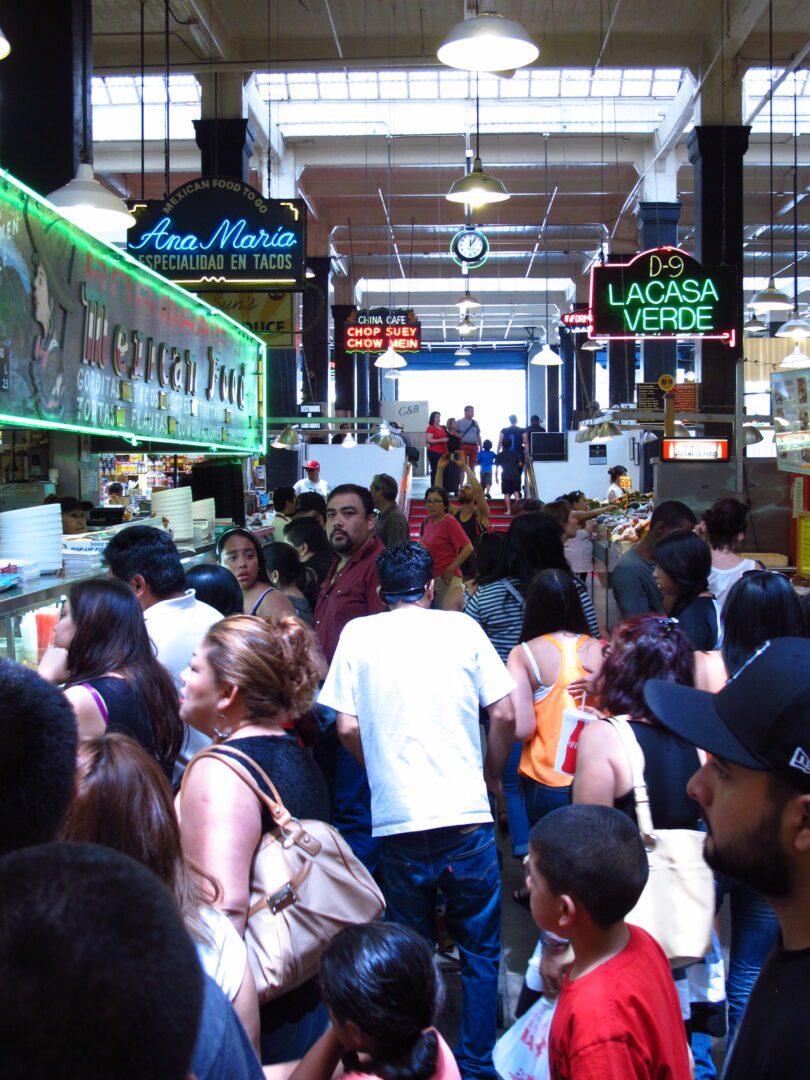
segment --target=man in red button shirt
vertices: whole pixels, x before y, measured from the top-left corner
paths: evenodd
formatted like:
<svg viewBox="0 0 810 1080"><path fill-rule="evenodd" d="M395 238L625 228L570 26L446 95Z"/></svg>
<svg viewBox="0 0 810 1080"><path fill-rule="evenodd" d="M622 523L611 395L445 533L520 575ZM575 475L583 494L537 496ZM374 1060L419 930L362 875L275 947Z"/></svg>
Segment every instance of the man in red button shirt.
<svg viewBox="0 0 810 1080"><path fill-rule="evenodd" d="M341 632L346 624L356 618L386 611L387 607L379 598L376 560L385 547L374 535L376 519L371 493L367 488L353 484L343 484L335 488L328 497L326 532L331 546L337 557L322 584L314 614L314 631L327 661L331 664ZM372 872L376 869L380 855L380 841L371 838L370 792L365 770L342 746L337 745L334 767L334 823L357 855ZM327 732L326 743L318 757L327 774L332 771L324 756L335 733L334 724Z"/></svg>

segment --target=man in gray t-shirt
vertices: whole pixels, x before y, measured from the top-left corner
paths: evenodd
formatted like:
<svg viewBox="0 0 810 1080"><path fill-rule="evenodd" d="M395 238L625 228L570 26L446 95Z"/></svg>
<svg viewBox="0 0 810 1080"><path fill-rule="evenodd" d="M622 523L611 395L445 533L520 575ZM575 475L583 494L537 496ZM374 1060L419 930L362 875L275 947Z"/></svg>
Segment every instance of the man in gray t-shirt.
<svg viewBox="0 0 810 1080"><path fill-rule="evenodd" d="M656 545L664 536L673 531L694 528L697 523L695 515L684 503L671 500L660 504L653 513L648 533L635 547L620 558L612 574L611 587L618 607L623 619L651 612L663 612L663 597L653 575L655 563L654 553Z"/></svg>

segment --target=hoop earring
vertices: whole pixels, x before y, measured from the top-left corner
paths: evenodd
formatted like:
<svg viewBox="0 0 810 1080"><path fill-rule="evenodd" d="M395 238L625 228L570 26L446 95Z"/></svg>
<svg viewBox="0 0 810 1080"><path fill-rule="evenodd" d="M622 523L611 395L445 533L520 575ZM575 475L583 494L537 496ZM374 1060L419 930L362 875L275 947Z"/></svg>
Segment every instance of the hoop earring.
<svg viewBox="0 0 810 1080"><path fill-rule="evenodd" d="M215 735L221 740L225 740L233 733L233 729L232 725L228 725L223 731L215 723L214 728ZM227 725L227 721L222 713L218 713L217 715L220 722Z"/></svg>

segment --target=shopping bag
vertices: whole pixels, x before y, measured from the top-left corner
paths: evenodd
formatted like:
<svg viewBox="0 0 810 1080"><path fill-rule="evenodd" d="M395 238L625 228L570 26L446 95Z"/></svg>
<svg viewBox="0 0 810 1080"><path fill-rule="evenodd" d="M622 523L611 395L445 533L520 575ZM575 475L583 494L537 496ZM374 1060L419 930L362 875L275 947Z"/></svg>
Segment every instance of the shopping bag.
<svg viewBox="0 0 810 1080"><path fill-rule="evenodd" d="M582 732L587 724L595 718L593 711L587 711L584 706L585 695L583 695L579 706L568 706L563 710L560 734L554 768L559 772L571 776L575 775L578 744Z"/></svg>
<svg viewBox="0 0 810 1080"><path fill-rule="evenodd" d="M504 1080L550 1080L548 1048L549 1033L557 999L549 999L543 996L512 1025L496 1043L493 1052L493 1062L497 1073Z"/></svg>

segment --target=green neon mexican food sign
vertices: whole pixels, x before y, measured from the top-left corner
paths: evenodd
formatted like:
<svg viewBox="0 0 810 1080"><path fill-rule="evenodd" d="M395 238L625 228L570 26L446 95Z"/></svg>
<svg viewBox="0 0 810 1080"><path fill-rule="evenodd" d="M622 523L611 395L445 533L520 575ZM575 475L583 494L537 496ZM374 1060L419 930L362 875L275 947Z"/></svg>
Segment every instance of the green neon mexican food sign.
<svg viewBox="0 0 810 1080"><path fill-rule="evenodd" d="M591 336L616 339L657 338L666 339L715 339L734 344L737 309L734 275L730 267L705 267L687 253L672 246L643 251L627 263L609 263L592 268L590 286Z"/></svg>
<svg viewBox="0 0 810 1080"><path fill-rule="evenodd" d="M267 396L259 391L265 368L263 342L222 312L156 274L121 251L94 238L67 221L50 204L8 174L0 171L0 347L4 354L4 378L0 380L0 423L173 443L180 446L249 452L262 450L266 442L265 420L259 409Z"/></svg>

